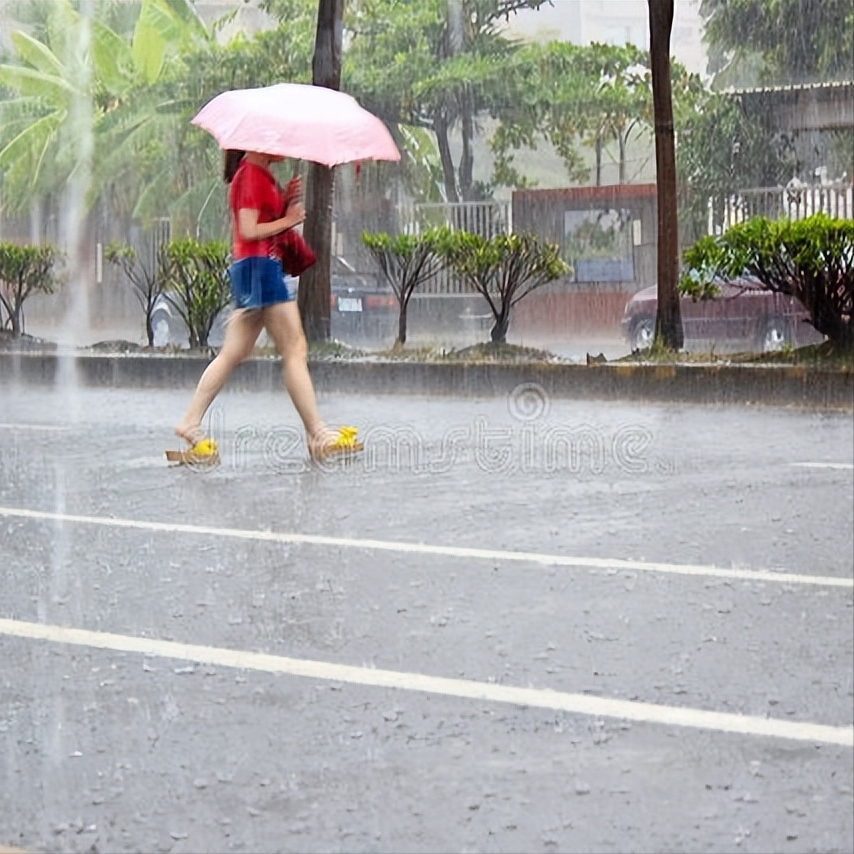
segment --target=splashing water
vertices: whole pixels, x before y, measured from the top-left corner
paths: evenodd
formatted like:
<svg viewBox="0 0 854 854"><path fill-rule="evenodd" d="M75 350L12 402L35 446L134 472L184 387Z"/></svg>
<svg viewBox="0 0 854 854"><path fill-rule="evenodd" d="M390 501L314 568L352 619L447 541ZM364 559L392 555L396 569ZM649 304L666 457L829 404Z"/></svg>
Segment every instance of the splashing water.
<svg viewBox="0 0 854 854"><path fill-rule="evenodd" d="M89 292L86 224L87 214L86 198L91 186L93 147L93 117L90 90L91 68L89 54L94 3L89 0L80 3L81 22L77 39L67 39L64 65L76 79L68 80L73 93L68 118L60 133L60 143L74 165L63 192L58 215L58 247L65 255L65 309L57 331L57 365L54 402L55 410L73 431L80 421L81 405L75 350L84 342L89 329ZM45 583L41 586L38 615L41 622L84 624L87 606L80 599L80 586L72 571L71 529L59 520L52 529L52 557ZM65 699L61 691L56 691L51 710L51 735L45 745L46 780L60 778L68 756L77 746L68 743L66 732L75 729L65 724L76 716L73 708L67 712ZM69 504L68 488L71 475L62 445L57 444L52 453L54 481L54 512L64 514ZM53 787L54 793L50 797L67 799L69 787L61 784ZM74 670L73 654L69 647L67 671ZM53 806L61 809L71 803L67 800Z"/></svg>

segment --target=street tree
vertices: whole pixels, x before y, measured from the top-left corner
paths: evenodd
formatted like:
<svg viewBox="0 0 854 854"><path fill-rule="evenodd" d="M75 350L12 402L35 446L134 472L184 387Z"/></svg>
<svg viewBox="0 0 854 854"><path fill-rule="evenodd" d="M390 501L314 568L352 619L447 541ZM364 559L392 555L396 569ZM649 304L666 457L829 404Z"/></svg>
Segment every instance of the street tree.
<svg viewBox="0 0 854 854"><path fill-rule="evenodd" d="M202 348L208 346L208 338L216 316L228 305L231 295L227 271L230 248L228 241L200 241L190 237L173 239L164 245L160 257L160 273L163 296L171 304L186 326L191 348Z"/></svg>
<svg viewBox="0 0 854 854"><path fill-rule="evenodd" d="M536 149L542 143L549 143L561 158L569 181L601 184L604 150L609 146L616 147L619 183L628 182L629 142L633 138L652 133L653 104L649 53L632 45L618 46L595 44L579 46L566 43L526 44L514 54L507 75L507 105L492 116L499 123L489 145L495 157L493 183L514 187L528 186L527 178L515 168L514 159L522 148ZM672 62L672 91L675 109L682 115L689 115L703 88L698 76L689 74L680 64ZM594 151L594 170L592 176L583 151Z"/></svg>
<svg viewBox="0 0 854 854"><path fill-rule="evenodd" d="M307 338L311 342L328 340L330 335L332 217L334 183L334 169L318 163L310 163L306 193L306 221L304 227L305 239L317 255L317 262L301 276L298 298L299 307ZM344 0L318 0L316 33L312 63L312 84L335 90L340 90Z"/></svg>
<svg viewBox="0 0 854 854"><path fill-rule="evenodd" d="M352 30L352 40L345 58L344 77L350 91L390 124L428 129L434 136L442 174L444 199L451 202L482 199L485 190L474 181L474 140L478 115L499 110L507 101L509 59L518 46L503 37L500 24L522 8L539 8L547 0L424 0L418 3L400 3L389 0L360 0L351 4L354 11L348 20ZM455 129L460 139L460 158L454 162L450 135Z"/></svg>
<svg viewBox="0 0 854 854"><path fill-rule="evenodd" d="M437 243L437 251L446 258L448 264L472 289L483 296L494 318L490 336L493 343L505 343L510 324L512 309L522 299L537 289L570 273L572 268L561 258L559 246L530 233L499 234L490 239L464 231L452 231Z"/></svg>
<svg viewBox="0 0 854 854"><path fill-rule="evenodd" d="M362 238L364 244L377 262L384 279L391 288L397 300L399 309L398 330L395 347L404 347L407 337L407 311L410 299L415 290L435 276L444 268L446 261L438 247L449 240L450 232L444 226L416 234L398 234L393 237L384 233L363 233Z"/></svg>
<svg viewBox="0 0 854 854"><path fill-rule="evenodd" d="M675 144L670 69L670 41L674 11L674 0L649 0L650 49L654 111L657 193L657 213L658 227L657 248L658 296L657 301L656 342L668 350L680 350L684 342L678 288L679 246Z"/></svg>
<svg viewBox="0 0 854 854"><path fill-rule="evenodd" d="M707 298L717 294L717 281L751 275L769 290L798 299L806 308L815 329L827 337L832 346L846 352L854 351L854 220L830 218L825 214L817 214L801 220L753 218L730 228L721 236L705 236L685 252L685 272L680 283L681 290L695 298Z"/></svg>
<svg viewBox="0 0 854 854"><path fill-rule="evenodd" d="M605 144L613 140L618 146L619 183L625 183L627 147L630 134L637 126L650 125L652 118L652 103L648 54L634 45L616 46L600 44L593 44L578 53L581 76L595 88L592 99L582 106L581 113L584 119L580 127L582 141L595 152L595 185L600 186L602 182L602 155Z"/></svg>
<svg viewBox="0 0 854 854"><path fill-rule="evenodd" d="M727 201L747 187L770 187L783 185L793 173L794 165L791 153L784 142L747 117L736 100L722 93L703 91L695 103L676 120L678 131L677 165L680 191L681 233L693 241L709 231L710 219L714 229L723 222Z"/></svg>
<svg viewBox="0 0 854 854"><path fill-rule="evenodd" d="M42 199L55 199L74 183L84 188L80 203L85 211L111 190L110 207L122 202L119 175L129 173L146 154L154 161L168 149L168 138L158 150L165 129L175 120L155 121L160 115L143 96L161 80L182 72L181 56L206 33L189 0L141 0L131 29L114 30L105 19L83 15L70 0L56 0L39 8L44 16L32 35L18 29L10 35L14 54L0 66L0 82L11 94L0 103L0 166L4 171L3 210L8 213L25 213ZM127 187L125 199L139 198L138 184ZM116 26L130 27L126 15L113 16ZM127 127L127 115L132 115L131 131Z"/></svg>
<svg viewBox="0 0 854 854"><path fill-rule="evenodd" d="M4 241L0 245L0 306L5 314L5 318L0 317L0 327L8 328L14 337L20 337L25 331L23 308L25 301L34 293L53 293L62 280L58 268L63 259L62 253L50 244L30 245L22 245Z"/></svg>
<svg viewBox="0 0 854 854"><path fill-rule="evenodd" d="M584 116L585 107L595 102L597 81L585 78L581 70L580 54L583 48L567 43L553 42L545 45L531 44L522 46L511 58L505 75L506 99L491 114L497 125L489 144L494 159L492 180L494 184L518 188L530 187L530 182L517 168L515 158L521 149L537 150L540 144L550 144L561 158L569 180L580 183L589 180L589 169L579 149L578 141L587 126Z"/></svg>
<svg viewBox="0 0 854 854"><path fill-rule="evenodd" d="M849 0L701 0L700 12L705 22L705 38L709 46L710 69L719 85L782 85L831 80L854 80L854 52L851 47L854 30L854 4Z"/></svg>

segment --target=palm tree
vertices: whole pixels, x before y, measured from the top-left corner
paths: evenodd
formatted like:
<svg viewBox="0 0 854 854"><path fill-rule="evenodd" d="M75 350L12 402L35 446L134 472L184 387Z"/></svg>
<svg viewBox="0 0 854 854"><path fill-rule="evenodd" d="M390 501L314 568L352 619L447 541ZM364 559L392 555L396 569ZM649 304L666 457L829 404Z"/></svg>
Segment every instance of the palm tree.
<svg viewBox="0 0 854 854"><path fill-rule="evenodd" d="M14 95L0 101L0 168L4 172L3 212L12 214L28 212L38 200L60 192L75 182L85 181L90 172L93 126L98 122L93 113L89 51L92 36L89 22L65 0L44 8L48 15L45 28L47 41L43 43L21 31L12 33L12 44L20 60L20 65L0 65L0 85Z"/></svg>
<svg viewBox="0 0 854 854"><path fill-rule="evenodd" d="M0 65L0 83L13 94L0 104L0 167L5 171L3 209L7 213L25 213L40 201L58 196L69 183L86 188L80 202L88 211L98 199L110 195L112 211L137 212L148 195L139 182L148 164L158 162L160 175L167 172L161 164L170 150L167 128L175 126L175 117L161 100L163 83L186 74L183 58L194 45L209 38L190 0L142 0L131 31L115 30L102 20L89 19L78 11L70 0L57 0L41 8L46 10L43 26L35 28L44 40L18 31L11 35L18 62Z"/></svg>

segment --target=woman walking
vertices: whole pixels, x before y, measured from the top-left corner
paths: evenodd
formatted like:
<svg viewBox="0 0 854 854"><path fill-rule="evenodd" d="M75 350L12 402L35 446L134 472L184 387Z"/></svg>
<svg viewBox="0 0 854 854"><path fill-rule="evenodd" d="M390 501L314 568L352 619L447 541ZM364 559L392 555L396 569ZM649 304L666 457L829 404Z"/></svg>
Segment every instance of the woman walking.
<svg viewBox="0 0 854 854"><path fill-rule="evenodd" d="M185 461L214 462L219 458L216 443L205 435L200 422L234 369L251 355L262 329L266 330L282 360L285 387L304 425L308 450L312 459L319 460L331 454L361 450L353 427L329 428L319 415L307 360L308 348L293 290L282 269L280 235L304 222L305 210L300 198L292 199L282 215L285 199L269 167L271 163L282 161L283 157L257 152L226 151L223 177L229 186L229 204L232 222L232 261L229 272L234 310L227 323L222 348L203 373L189 405L174 432L190 446L182 455Z"/></svg>

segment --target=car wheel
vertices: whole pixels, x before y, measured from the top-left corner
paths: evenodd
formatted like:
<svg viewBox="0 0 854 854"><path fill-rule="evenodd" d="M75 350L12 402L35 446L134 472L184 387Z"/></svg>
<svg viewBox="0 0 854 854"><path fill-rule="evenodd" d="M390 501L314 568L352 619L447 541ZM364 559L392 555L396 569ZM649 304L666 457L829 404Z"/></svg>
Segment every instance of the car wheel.
<svg viewBox="0 0 854 854"><path fill-rule="evenodd" d="M633 351L649 349L652 345L654 339L655 327L654 319L650 317L642 317L637 320L631 328L630 339L630 346Z"/></svg>
<svg viewBox="0 0 854 854"><path fill-rule="evenodd" d="M775 352L780 350L791 343L791 337L788 323L782 318L776 317L768 320L760 336L759 344L762 352Z"/></svg>
<svg viewBox="0 0 854 854"><path fill-rule="evenodd" d="M156 313L152 318L153 340L154 347L158 348L168 346L174 343L174 332L172 319L167 313L162 311Z"/></svg>

